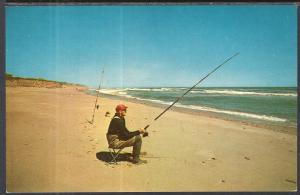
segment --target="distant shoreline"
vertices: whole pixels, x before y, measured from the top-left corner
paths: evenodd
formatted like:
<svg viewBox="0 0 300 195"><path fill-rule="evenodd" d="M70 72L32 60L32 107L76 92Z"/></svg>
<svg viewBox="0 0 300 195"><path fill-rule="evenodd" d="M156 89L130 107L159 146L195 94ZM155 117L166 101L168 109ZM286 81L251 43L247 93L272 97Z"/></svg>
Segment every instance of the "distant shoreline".
<svg viewBox="0 0 300 195"><path fill-rule="evenodd" d="M20 86L25 87L38 87L55 88L59 88L68 86L77 87L81 89L88 89L88 87L80 84L76 84L72 83L55 81L53 80L49 80L41 78L26 78L15 76L11 74L7 74L6 72L6 84L4 85L11 87L16 87Z"/></svg>

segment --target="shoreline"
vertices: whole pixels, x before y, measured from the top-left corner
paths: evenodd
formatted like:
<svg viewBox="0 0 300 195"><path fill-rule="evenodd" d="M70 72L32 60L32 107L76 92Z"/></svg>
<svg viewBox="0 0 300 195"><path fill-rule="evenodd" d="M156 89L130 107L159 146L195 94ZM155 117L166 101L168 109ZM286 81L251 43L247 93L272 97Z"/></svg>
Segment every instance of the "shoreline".
<svg viewBox="0 0 300 195"><path fill-rule="evenodd" d="M193 115L200 116L228 121L234 122L238 123L242 125L246 125L254 127L262 128L277 132L285 133L293 135L297 135L297 127L294 127L275 124L270 124L271 122L262 121L261 124L259 120L253 120L244 118L232 117L227 116L224 114L220 114L207 111L204 111L193 109L181 107L176 107L176 103L170 110L181 113L184 113ZM168 105L165 105L145 100L141 100L136 98L130 98L122 96L115 95L103 93L99 92L99 99L97 100L101 99L101 96L106 98L110 98L118 100L123 100L131 102L158 108L164 109L168 107ZM96 95L91 92L90 93L88 89L84 92L89 95L96 96ZM155 117L154 115L153 118Z"/></svg>

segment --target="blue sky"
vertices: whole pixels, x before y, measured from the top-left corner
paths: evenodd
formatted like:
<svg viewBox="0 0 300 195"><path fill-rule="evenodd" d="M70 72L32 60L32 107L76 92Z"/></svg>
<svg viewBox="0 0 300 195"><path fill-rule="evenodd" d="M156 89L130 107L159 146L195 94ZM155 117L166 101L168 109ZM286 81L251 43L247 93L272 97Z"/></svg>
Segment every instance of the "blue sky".
<svg viewBox="0 0 300 195"><path fill-rule="evenodd" d="M101 72L104 67L103 87L191 86L199 80L215 67L237 52L241 53L203 82L200 86L297 86L297 9L295 5L178 5L174 6L8 6L6 10L6 72L23 77L39 77L54 80L79 83L93 87L99 86Z"/></svg>

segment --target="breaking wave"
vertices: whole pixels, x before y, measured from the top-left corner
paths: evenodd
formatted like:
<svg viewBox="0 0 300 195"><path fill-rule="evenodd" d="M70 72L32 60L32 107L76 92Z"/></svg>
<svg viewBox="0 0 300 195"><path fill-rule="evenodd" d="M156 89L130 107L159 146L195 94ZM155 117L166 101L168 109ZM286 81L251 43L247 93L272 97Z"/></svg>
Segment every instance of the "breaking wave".
<svg viewBox="0 0 300 195"><path fill-rule="evenodd" d="M226 90L192 90L191 93L196 93L213 94L219 94L236 95L248 95L265 96L288 96L297 97L297 94L295 93L276 93L258 92L244 91Z"/></svg>
<svg viewBox="0 0 300 195"><path fill-rule="evenodd" d="M218 113L233 115L244 117L259 119L264 120L280 122L284 122L288 120L286 119L280 118L271 116L248 113L234 111L224 110L207 107L201 106L187 105L183 105L179 103L178 105L177 103L177 107L182 107L197 110L213 112Z"/></svg>

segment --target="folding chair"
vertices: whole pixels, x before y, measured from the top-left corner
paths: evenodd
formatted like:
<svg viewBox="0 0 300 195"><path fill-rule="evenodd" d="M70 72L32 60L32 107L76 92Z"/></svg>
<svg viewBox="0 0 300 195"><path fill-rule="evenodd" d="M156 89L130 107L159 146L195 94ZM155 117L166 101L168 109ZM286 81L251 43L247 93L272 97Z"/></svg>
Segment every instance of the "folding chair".
<svg viewBox="0 0 300 195"><path fill-rule="evenodd" d="M120 148L116 149L116 148L109 147L108 149L109 149L110 154L112 158L112 160L108 163L110 164L114 164L112 163L117 164L118 164L117 162L120 152L125 148Z"/></svg>

